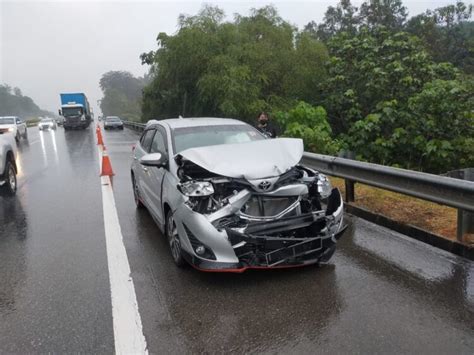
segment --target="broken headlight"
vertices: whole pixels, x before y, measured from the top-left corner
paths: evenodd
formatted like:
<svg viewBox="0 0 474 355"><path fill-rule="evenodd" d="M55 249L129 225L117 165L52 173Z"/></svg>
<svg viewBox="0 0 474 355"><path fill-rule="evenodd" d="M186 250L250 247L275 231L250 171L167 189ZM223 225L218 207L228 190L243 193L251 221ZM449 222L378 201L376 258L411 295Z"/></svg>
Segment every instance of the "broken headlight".
<svg viewBox="0 0 474 355"><path fill-rule="evenodd" d="M187 196L192 197L211 196L214 192L213 186L210 182L202 181L188 181L178 185L179 188L182 193Z"/></svg>
<svg viewBox="0 0 474 355"><path fill-rule="evenodd" d="M325 198L329 197L332 191L332 186L329 180L326 175L322 174L319 174L317 183L318 189L318 193L320 194L321 198Z"/></svg>

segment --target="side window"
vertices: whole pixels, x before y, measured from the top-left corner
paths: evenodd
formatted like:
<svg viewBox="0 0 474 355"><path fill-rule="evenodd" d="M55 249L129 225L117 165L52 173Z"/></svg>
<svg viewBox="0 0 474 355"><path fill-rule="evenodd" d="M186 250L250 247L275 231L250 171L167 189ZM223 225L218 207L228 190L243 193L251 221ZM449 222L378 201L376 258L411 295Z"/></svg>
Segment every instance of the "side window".
<svg viewBox="0 0 474 355"><path fill-rule="evenodd" d="M140 141L140 143L144 151L149 152L153 137L156 131L155 129L151 129L146 131L145 131Z"/></svg>
<svg viewBox="0 0 474 355"><path fill-rule="evenodd" d="M164 154L165 153L167 152L165 141L163 135L160 131L157 131L157 132L154 137L151 147L150 153L155 153L159 152Z"/></svg>
<svg viewBox="0 0 474 355"><path fill-rule="evenodd" d="M16 118L16 123L19 124L21 123L21 120L18 118Z"/></svg>

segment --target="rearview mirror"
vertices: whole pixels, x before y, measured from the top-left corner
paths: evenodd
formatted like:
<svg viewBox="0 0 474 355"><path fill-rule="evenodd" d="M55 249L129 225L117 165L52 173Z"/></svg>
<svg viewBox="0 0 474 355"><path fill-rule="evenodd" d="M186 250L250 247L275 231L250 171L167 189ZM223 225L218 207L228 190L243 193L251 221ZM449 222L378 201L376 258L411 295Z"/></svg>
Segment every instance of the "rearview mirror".
<svg viewBox="0 0 474 355"><path fill-rule="evenodd" d="M151 153L143 156L139 161L141 165L147 166L162 167L166 167L168 162L166 156L160 153Z"/></svg>

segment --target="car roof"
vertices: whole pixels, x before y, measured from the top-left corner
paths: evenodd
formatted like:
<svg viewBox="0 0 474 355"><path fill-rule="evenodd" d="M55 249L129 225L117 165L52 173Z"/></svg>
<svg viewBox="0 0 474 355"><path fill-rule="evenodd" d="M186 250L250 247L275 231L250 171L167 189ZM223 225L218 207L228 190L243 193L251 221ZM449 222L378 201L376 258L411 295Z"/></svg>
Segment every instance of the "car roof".
<svg viewBox="0 0 474 355"><path fill-rule="evenodd" d="M192 117L190 118L179 118L159 120L151 120L147 122L147 126L153 125L158 123L168 125L170 129L186 127L210 126L219 125L243 125L248 124L242 121L234 119L226 118L204 117Z"/></svg>

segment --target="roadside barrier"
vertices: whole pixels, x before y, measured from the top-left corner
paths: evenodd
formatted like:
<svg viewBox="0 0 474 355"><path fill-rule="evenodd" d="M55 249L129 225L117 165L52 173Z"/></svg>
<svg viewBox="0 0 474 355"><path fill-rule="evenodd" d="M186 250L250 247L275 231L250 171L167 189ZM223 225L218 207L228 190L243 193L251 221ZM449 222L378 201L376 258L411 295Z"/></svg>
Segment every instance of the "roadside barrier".
<svg viewBox="0 0 474 355"><path fill-rule="evenodd" d="M104 146L103 139L100 127L98 126L96 130L97 134L97 141L98 141L97 145L99 145Z"/></svg>
<svg viewBox="0 0 474 355"><path fill-rule="evenodd" d="M112 168L110 159L109 157L105 146L103 146L102 153L102 159L101 172L100 176L113 176L115 175Z"/></svg>

